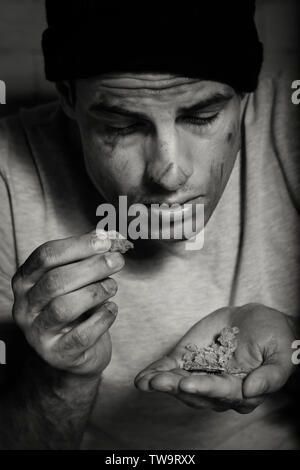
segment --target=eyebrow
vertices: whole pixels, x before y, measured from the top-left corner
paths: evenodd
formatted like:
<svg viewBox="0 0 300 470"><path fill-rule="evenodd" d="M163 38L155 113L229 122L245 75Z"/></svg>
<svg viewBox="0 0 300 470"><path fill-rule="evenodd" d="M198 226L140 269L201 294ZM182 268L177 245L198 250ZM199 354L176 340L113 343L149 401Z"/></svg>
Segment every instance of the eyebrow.
<svg viewBox="0 0 300 470"><path fill-rule="evenodd" d="M149 118L146 114L129 110L120 106L116 105L110 105L105 102L99 102L96 104L91 106L90 110L102 113L115 114L116 114L135 119L139 119L144 120Z"/></svg>
<svg viewBox="0 0 300 470"><path fill-rule="evenodd" d="M111 114L116 114L134 119L141 120L149 119L149 115L148 117L147 114L129 110L121 106L117 105L112 105L108 104L106 100L103 100L91 106L90 110L93 111ZM190 113L198 111L214 105L222 104L227 102L234 97L234 93L222 93L218 92L204 99L189 107L185 107L179 108L178 113Z"/></svg>
<svg viewBox="0 0 300 470"><path fill-rule="evenodd" d="M185 107L179 108L179 112L182 113L189 113L204 109L211 106L220 104L224 104L231 100L233 98L234 94L235 93L215 93L215 94L207 98L200 101L194 105L190 107Z"/></svg>

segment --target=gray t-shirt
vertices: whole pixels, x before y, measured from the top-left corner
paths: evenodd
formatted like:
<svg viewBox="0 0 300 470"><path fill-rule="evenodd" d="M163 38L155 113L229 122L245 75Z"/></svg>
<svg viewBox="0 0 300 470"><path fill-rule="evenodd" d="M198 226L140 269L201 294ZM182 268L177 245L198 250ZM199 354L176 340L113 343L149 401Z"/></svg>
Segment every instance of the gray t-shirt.
<svg viewBox="0 0 300 470"><path fill-rule="evenodd" d="M104 373L97 400L82 444L82 448L109 449L246 449L298 448L292 421L284 418L289 397L284 393L274 395L250 415L240 415L233 411L223 413L189 408L173 397L160 393L145 394L134 388L133 379L141 369L167 352L184 334L198 320L220 307L257 302L273 307L289 315L298 315L299 265L299 228L298 223L299 201L299 148L295 107L291 101L290 81L264 79L255 93L248 96L242 131L242 147L223 195L205 230L205 248L186 257L168 256L162 266L150 260L138 265L129 263L115 277L119 285L116 301L119 306L119 315L111 330L114 356ZM31 110L22 110L19 116L0 121L0 305L2 321L11 321L12 296L10 281L16 269L35 248L46 241L83 233L97 226L96 209L100 201L85 172L83 163L71 152L66 133L66 120L57 102Z"/></svg>

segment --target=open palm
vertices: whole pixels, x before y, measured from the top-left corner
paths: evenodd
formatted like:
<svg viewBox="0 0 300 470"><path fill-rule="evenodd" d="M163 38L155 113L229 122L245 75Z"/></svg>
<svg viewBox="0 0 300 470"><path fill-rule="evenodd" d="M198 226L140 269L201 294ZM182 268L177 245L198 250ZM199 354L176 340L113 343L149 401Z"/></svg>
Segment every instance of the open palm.
<svg viewBox="0 0 300 470"><path fill-rule="evenodd" d="M291 361L291 344L295 338L291 318L278 311L260 304L248 304L241 307L219 309L198 322L188 331L168 355L151 364L136 376L135 383L138 389L148 392L154 390L171 394L190 406L197 408L211 408L217 411L224 411L228 409L233 409L241 413L247 413L252 411L264 400L265 396L280 389L288 379L292 372L294 367ZM228 374L216 375L203 373L199 374L192 373L183 369L183 356L186 351L186 344L195 344L201 348L210 345L223 327L239 327L239 343L231 361L231 366L247 371L246 377L242 377Z"/></svg>

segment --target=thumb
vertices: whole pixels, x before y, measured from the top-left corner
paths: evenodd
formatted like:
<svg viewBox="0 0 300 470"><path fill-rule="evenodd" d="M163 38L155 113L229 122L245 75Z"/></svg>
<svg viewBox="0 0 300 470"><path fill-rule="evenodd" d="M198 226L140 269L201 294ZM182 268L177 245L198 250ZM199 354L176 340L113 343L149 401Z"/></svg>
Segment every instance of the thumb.
<svg viewBox="0 0 300 470"><path fill-rule="evenodd" d="M177 363L175 359L170 357L171 356L165 356L160 359L154 362L149 365L144 369L135 377L134 382L137 387L138 383L140 386L140 384L143 379L143 384L149 385L148 384L149 380L155 375L159 372L166 372L178 367Z"/></svg>
<svg viewBox="0 0 300 470"><path fill-rule="evenodd" d="M281 388L286 382L288 377L286 371L283 367L278 364L264 364L251 372L244 381L243 386L243 394L245 398L252 398L261 395L275 392Z"/></svg>

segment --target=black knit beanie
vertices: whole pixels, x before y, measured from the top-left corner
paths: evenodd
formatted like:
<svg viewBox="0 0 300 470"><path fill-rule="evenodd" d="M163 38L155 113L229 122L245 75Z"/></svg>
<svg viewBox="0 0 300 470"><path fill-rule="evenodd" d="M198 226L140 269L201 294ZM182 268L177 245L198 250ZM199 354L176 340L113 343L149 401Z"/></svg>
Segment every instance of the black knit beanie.
<svg viewBox="0 0 300 470"><path fill-rule="evenodd" d="M170 73L188 77L196 77L225 83L242 92L251 92L256 88L263 57L263 47L258 38L254 20L255 0L213 0L173 3L143 1L137 4L125 2L119 5L98 0L46 0L46 8L48 27L43 34L42 43L45 62L46 78L51 81L80 78L86 78L112 72L145 72Z"/></svg>

